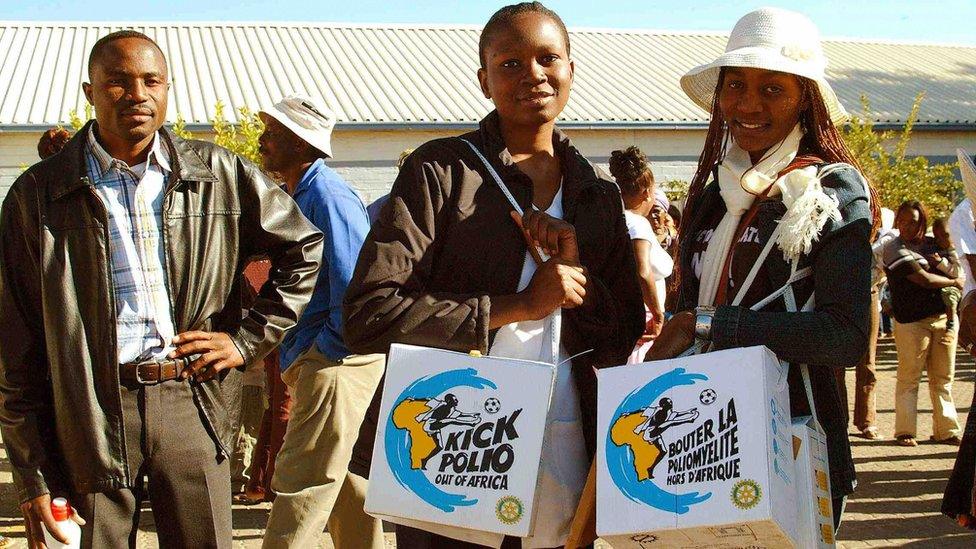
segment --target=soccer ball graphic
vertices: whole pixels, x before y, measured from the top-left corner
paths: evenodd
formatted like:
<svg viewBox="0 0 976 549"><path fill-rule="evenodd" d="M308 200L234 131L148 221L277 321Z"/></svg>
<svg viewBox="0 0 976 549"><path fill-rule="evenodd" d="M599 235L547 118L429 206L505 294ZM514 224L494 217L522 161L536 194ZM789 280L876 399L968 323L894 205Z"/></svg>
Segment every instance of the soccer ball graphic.
<svg viewBox="0 0 976 549"><path fill-rule="evenodd" d="M484 408L487 413L491 414L495 414L500 410L501 406L500 400L494 397L490 397L485 400L484 404Z"/></svg>
<svg viewBox="0 0 976 549"><path fill-rule="evenodd" d="M699 399L701 403L705 405L709 405L715 402L717 398L717 393L712 389L704 389L700 394Z"/></svg>

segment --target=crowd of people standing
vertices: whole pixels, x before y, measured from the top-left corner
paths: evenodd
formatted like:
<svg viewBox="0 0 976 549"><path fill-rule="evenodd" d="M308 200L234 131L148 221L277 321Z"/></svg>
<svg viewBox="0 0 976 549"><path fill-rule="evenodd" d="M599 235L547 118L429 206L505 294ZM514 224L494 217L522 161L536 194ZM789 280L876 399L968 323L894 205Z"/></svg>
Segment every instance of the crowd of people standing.
<svg viewBox="0 0 976 549"><path fill-rule="evenodd" d="M30 543L40 545L44 531L64 539L49 510L52 496L67 496L88 547L133 546L142 502L149 500L163 546L230 547L232 491L238 504L272 501L264 547L309 547L327 524L336 547L383 547L381 521L363 511L386 354L395 342L558 364L546 430L535 522L529 537L519 539L420 523L396 529L398 547L557 547L566 543L596 447L596 368L676 357L697 342L711 350L764 345L788 363L792 415L809 415L814 408L826 432L835 529L856 483L848 433L844 369L856 367L855 426L866 438L878 438L873 390L883 281L887 280L899 357L895 440L914 446L920 372L928 371L937 443L963 444L951 392L962 292L976 245L971 210L966 232L942 220L929 229L924 205L903 203L887 231L876 195L837 131L847 114L824 75L826 63L816 26L801 14L773 8L750 12L735 25L725 53L681 77L681 88L712 117L699 162L684 203L671 203L641 149L630 147L610 153L608 178L555 126L575 83L569 35L559 15L536 2L503 7L487 22L480 36L478 84L494 107L471 133L427 142L401 156L391 193L369 208L329 164L334 116L319 98L291 95L262 112L261 169L212 143L181 139L164 126L169 82L164 52L148 37L132 30L108 34L93 45L84 91L97 117L72 137L56 130L45 135L38 149L44 160L28 169L10 189L0 218L0 427L14 471ZM813 401L807 399L800 364L809 369Z"/></svg>

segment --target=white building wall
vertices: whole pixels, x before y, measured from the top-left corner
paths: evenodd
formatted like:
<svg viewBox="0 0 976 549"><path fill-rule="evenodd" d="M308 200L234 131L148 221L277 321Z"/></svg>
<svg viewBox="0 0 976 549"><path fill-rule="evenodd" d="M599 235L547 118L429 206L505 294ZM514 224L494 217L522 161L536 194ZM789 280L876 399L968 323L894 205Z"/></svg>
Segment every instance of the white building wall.
<svg viewBox="0 0 976 549"><path fill-rule="evenodd" d="M350 181L368 203L387 193L396 176L395 161L403 150L415 148L428 140L462 134L461 130L436 132L430 131L336 131L333 144L334 159L329 162L346 180ZM674 130L669 131L601 130L573 130L566 131L574 143L584 154L609 174L607 162L612 150L638 145L651 159L656 178L660 181L675 179L690 180L693 175L705 131Z"/></svg>
<svg viewBox="0 0 976 549"><path fill-rule="evenodd" d="M36 145L42 133L24 132L0 132L0 201L5 196L9 187L25 168L38 160Z"/></svg>
<svg viewBox="0 0 976 549"><path fill-rule="evenodd" d="M971 155L976 154L976 132L967 132L945 131L941 132L927 131L913 131L907 154L913 156L926 156L942 162L956 162L956 148L963 148Z"/></svg>
<svg viewBox="0 0 976 549"><path fill-rule="evenodd" d="M446 131L415 131L411 130L359 131L338 130L334 135L333 144L334 159L328 161L360 194L367 204L388 191L396 176L395 162L403 149L414 148L428 140L464 133L460 130ZM633 145L639 146L651 159L656 179L663 182L674 179L691 180L705 135L703 130L594 130L574 129L567 132L583 153L606 171L610 151ZM0 132L0 200L5 196L8 188L27 165L37 161L36 146L41 132ZM955 160L955 148L961 147L976 154L976 132L942 132L916 131L908 153L915 155L921 154L945 161ZM212 136L198 133L197 137L208 138Z"/></svg>

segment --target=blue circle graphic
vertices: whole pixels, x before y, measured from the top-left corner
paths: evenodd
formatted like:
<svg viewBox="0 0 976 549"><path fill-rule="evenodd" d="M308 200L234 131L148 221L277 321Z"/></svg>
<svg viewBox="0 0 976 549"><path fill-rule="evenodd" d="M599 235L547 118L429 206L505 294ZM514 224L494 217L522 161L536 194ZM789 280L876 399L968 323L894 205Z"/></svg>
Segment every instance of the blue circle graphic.
<svg viewBox="0 0 976 549"><path fill-rule="evenodd" d="M434 398L455 387L487 388L498 389L492 381L479 376L474 368L447 371L418 379L404 389L394 402L387 420L384 440L386 457L394 477L400 485L411 491L427 503L445 512L453 512L457 506L474 506L479 500L468 498L463 494L452 494L442 490L431 483L422 470L411 468L410 439L408 431L397 428L393 420L393 413L399 403L407 399L427 399Z"/></svg>
<svg viewBox="0 0 976 549"><path fill-rule="evenodd" d="M668 492L657 485L655 479L638 480L634 464L635 455L629 446L619 446L611 439L612 427L607 432L605 446L606 461L611 478L620 491L631 500L662 510L682 514L687 513L692 506L706 501L711 497L711 493L690 492L681 494ZM699 381L707 381L708 377L702 374L689 373L683 368L676 368L654 379L625 397L612 416L611 426L622 416L640 410L657 401L660 396L673 387L694 384Z"/></svg>

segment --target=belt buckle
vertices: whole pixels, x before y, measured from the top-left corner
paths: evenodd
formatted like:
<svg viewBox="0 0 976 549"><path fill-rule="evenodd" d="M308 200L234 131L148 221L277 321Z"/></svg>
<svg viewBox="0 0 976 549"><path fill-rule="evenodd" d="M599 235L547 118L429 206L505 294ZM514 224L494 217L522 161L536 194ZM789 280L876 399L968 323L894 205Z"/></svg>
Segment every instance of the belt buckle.
<svg viewBox="0 0 976 549"><path fill-rule="evenodd" d="M135 378L136 382L142 385L153 385L159 383L159 379L161 376L161 366L157 358L150 362L144 362L136 364L135 369ZM156 380L147 380L142 377L142 367L155 367L156 373Z"/></svg>

